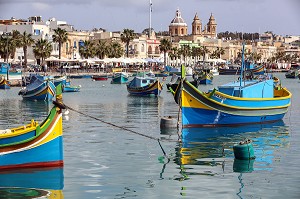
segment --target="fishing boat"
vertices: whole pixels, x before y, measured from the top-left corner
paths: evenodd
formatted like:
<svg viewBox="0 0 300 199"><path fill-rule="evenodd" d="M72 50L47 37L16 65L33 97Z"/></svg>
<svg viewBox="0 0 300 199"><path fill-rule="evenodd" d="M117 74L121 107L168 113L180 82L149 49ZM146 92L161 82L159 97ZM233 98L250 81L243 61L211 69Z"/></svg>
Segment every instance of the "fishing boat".
<svg viewBox="0 0 300 199"><path fill-rule="evenodd" d="M260 123L271 123L282 119L287 111L291 103L291 97L292 95L287 88L278 87L274 87L274 80L268 76L260 76L260 78L246 78L250 76L244 76L244 71L240 76L238 81L227 83L207 92L200 91L184 78L180 83L174 93L175 101L181 106L182 124L182 128L197 127L233 126ZM242 68L245 66L242 63Z"/></svg>
<svg viewBox="0 0 300 199"><path fill-rule="evenodd" d="M79 92L80 91L81 85L77 86L72 86L70 82L71 81L66 81L66 83L62 88L64 93L65 92Z"/></svg>
<svg viewBox="0 0 300 199"><path fill-rule="evenodd" d="M196 80L194 79L198 79L200 85L201 84L205 84L203 85L212 84L213 77L213 73L209 70L211 69L203 69L198 72L195 72L193 75L193 79Z"/></svg>
<svg viewBox="0 0 300 199"><path fill-rule="evenodd" d="M123 72L117 72L113 74L111 83L114 84L124 84L128 82L129 78L127 73Z"/></svg>
<svg viewBox="0 0 300 199"><path fill-rule="evenodd" d="M241 67L242 66L233 64L233 65L226 66L225 68L219 68L219 74L222 75L240 75L241 71ZM253 64L249 62L245 62L243 71L247 70L252 72L254 75L258 75L263 74L265 73L265 69L264 65L261 65Z"/></svg>
<svg viewBox="0 0 300 199"><path fill-rule="evenodd" d="M127 88L128 92L132 95L147 96L152 95L156 96L160 95L161 92L163 87L162 83L158 79L150 77L140 77L136 76L129 83L128 81Z"/></svg>
<svg viewBox="0 0 300 199"><path fill-rule="evenodd" d="M64 106L62 102L61 91L61 87L59 86L56 92L57 94L56 101L53 102L54 106L51 110L47 118L42 122L40 124L32 119L29 124L14 128L2 130L0 132L0 170L2 171L11 169L49 167L57 167L63 165L63 153L62 120L62 110Z"/></svg>
<svg viewBox="0 0 300 199"><path fill-rule="evenodd" d="M0 172L0 194L1 198L41 198L60 199L64 199L63 190L64 184L63 167L45 167L43 168L31 168L12 170L6 170Z"/></svg>
<svg viewBox="0 0 300 199"><path fill-rule="evenodd" d="M288 78L294 79L298 77L299 74L298 69L290 69L286 74L285 72L285 77Z"/></svg>
<svg viewBox="0 0 300 199"><path fill-rule="evenodd" d="M6 78L4 76L0 75L0 89L10 89L10 84L8 80L6 80Z"/></svg>
<svg viewBox="0 0 300 199"><path fill-rule="evenodd" d="M54 83L50 80L49 79L45 80L42 80L34 76L33 76L30 84L20 90L18 94L22 96L24 100L25 99L36 100L40 100L51 101L55 94L55 87Z"/></svg>
<svg viewBox="0 0 300 199"><path fill-rule="evenodd" d="M104 81L108 80L108 75L93 75L92 78L94 81Z"/></svg>

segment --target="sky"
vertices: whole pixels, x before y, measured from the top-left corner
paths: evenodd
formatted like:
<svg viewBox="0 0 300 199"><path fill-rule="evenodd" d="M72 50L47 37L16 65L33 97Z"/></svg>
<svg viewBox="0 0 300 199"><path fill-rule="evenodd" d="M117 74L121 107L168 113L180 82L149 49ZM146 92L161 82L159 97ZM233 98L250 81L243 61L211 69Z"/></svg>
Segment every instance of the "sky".
<svg viewBox="0 0 300 199"><path fill-rule="evenodd" d="M191 33L191 25L196 12L204 25L207 24L209 18L212 13L217 21L217 33L228 31L232 32L259 33L270 31L278 35L300 35L300 0L152 0L151 26L156 32L161 31L168 31L168 27L171 21L175 16L176 9L180 10L183 18L188 26L188 32ZM31 16L41 16L44 21L53 17L60 21L65 21L77 30L90 30L94 28L102 28L108 31L121 31L126 28L131 29L138 33L149 27L150 0L0 0L0 19L9 19L12 17L19 19L27 19Z"/></svg>

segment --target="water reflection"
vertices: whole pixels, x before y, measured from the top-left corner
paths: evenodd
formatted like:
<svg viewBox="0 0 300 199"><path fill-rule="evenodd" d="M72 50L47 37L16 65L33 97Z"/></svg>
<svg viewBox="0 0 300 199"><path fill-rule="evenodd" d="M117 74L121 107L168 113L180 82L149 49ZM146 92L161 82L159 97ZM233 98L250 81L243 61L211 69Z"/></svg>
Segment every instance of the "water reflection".
<svg viewBox="0 0 300 199"><path fill-rule="evenodd" d="M272 170L272 164L274 157L274 151L278 148L287 146L288 142L287 138L289 137L288 130L283 121L281 121L270 124L254 125L233 128L228 127L214 128L199 128L183 129L182 134L182 143L179 143L176 149L176 155L174 162L180 166L181 180L190 179L186 176L193 175L215 175L228 172L250 172L254 170ZM234 154L232 148L234 144L246 138L250 138L253 142L254 151L256 158L255 160L247 161L234 160Z"/></svg>
<svg viewBox="0 0 300 199"><path fill-rule="evenodd" d="M1 110L0 121L0 126L2 126L6 128L10 128L25 124L23 123L26 123L32 119L34 119L38 121L44 120L44 119L48 114L53 105L51 102L39 101L30 101L14 99L6 99L0 101Z"/></svg>
<svg viewBox="0 0 300 199"><path fill-rule="evenodd" d="M20 198L24 199L29 198L48 198L62 199L64 198L63 193L64 181L63 172L63 168L54 168L32 169L24 169L16 171L12 171L8 172L2 171L0 173L0 198Z"/></svg>

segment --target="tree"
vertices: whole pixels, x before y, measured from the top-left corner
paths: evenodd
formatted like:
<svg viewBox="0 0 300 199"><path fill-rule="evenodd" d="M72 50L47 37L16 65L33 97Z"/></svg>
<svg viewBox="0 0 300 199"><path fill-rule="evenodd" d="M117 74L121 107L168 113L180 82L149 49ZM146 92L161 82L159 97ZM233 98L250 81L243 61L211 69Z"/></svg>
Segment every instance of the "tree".
<svg viewBox="0 0 300 199"><path fill-rule="evenodd" d="M201 51L200 47L192 47L191 51L191 55L194 59L195 64L197 59L198 61L199 59L199 58L201 55Z"/></svg>
<svg viewBox="0 0 300 199"><path fill-rule="evenodd" d="M108 47L109 51L108 49L108 57L111 58L115 57L117 58L121 57L124 53L124 52L123 48L121 44L117 42L112 42Z"/></svg>
<svg viewBox="0 0 300 199"><path fill-rule="evenodd" d="M0 51L1 57L3 57L8 63L8 59L12 48L12 38L8 35L1 35L0 40Z"/></svg>
<svg viewBox="0 0 300 199"><path fill-rule="evenodd" d="M61 59L61 50L62 44L66 42L68 38L68 34L66 30L64 29L62 29L58 27L57 29L54 29L54 33L55 33L53 36L53 41L58 43L59 45L59 59Z"/></svg>
<svg viewBox="0 0 300 199"><path fill-rule="evenodd" d="M41 63L43 63L46 58L50 57L52 51L52 47L51 43L47 40L43 39L40 39L36 41L35 44L34 49L33 47L33 52L36 59L41 59Z"/></svg>
<svg viewBox="0 0 300 199"><path fill-rule="evenodd" d="M24 64L26 68L27 64L27 47L32 45L33 43L34 45L34 39L32 38L32 34L29 33L28 35L25 30L22 35L21 33L20 42L21 40L20 44L23 48L24 58Z"/></svg>
<svg viewBox="0 0 300 199"><path fill-rule="evenodd" d="M172 42L171 44L170 40L166 39L162 39L161 41L160 39L160 44L159 48L160 46L160 52L161 50L164 54L164 66L166 66L166 54L170 49L171 51L172 46Z"/></svg>
<svg viewBox="0 0 300 199"><path fill-rule="evenodd" d="M203 63L205 60L206 53L207 54L211 53L210 52L210 50L205 46L201 46L201 51L200 49L201 54L203 57Z"/></svg>
<svg viewBox="0 0 300 199"><path fill-rule="evenodd" d="M90 57L92 57L96 54L95 51L96 51L94 45L95 44L90 41L84 41L83 45L79 46L79 52L80 56L86 59Z"/></svg>
<svg viewBox="0 0 300 199"><path fill-rule="evenodd" d="M106 41L104 40L100 40L100 39L96 41L95 44L95 52L98 58L103 59L108 53L108 45Z"/></svg>
<svg viewBox="0 0 300 199"><path fill-rule="evenodd" d="M184 45L181 46L179 50L179 54L183 56L184 62L185 64L186 62L186 57L190 56L191 54L191 49L189 45L184 44Z"/></svg>
<svg viewBox="0 0 300 199"><path fill-rule="evenodd" d="M128 29L124 29L121 35L121 41L126 44L126 54L128 58L129 56L129 46L130 40L131 42L134 38L135 37L134 30Z"/></svg>

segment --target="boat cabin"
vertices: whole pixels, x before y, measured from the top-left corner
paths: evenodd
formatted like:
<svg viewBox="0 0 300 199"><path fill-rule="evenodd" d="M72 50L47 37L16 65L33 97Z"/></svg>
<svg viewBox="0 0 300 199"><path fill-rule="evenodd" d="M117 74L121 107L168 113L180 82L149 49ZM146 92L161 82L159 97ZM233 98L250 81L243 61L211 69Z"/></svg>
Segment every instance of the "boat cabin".
<svg viewBox="0 0 300 199"><path fill-rule="evenodd" d="M240 88L240 83L239 81L219 86L218 87L218 91L231 96L247 98L273 98L274 96L274 84L273 79L269 79L264 81L253 80L243 81L241 86Z"/></svg>
<svg viewBox="0 0 300 199"><path fill-rule="evenodd" d="M129 84L130 87L143 87L151 84L155 82L156 79L155 78L143 77L135 77Z"/></svg>

